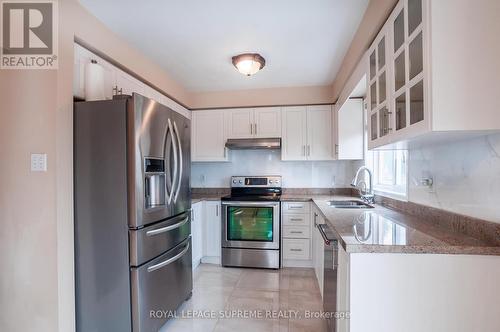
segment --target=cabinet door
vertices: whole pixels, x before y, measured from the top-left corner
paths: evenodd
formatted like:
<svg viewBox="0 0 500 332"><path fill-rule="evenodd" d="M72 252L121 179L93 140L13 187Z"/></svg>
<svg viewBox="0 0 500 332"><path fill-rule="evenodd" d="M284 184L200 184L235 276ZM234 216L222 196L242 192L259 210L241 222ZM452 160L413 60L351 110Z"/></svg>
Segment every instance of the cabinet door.
<svg viewBox="0 0 500 332"><path fill-rule="evenodd" d="M221 257L221 206L220 201L205 201L205 222L203 223L204 249L204 256L215 257Z"/></svg>
<svg viewBox="0 0 500 332"><path fill-rule="evenodd" d="M211 110L209 111L196 111L192 112L192 138L191 142L192 146L192 161L227 161L226 154L224 130L224 110Z"/></svg>
<svg viewBox="0 0 500 332"><path fill-rule="evenodd" d="M199 264L203 254L203 208L203 202L199 202L192 205L191 231L192 237L192 255L193 269Z"/></svg>
<svg viewBox="0 0 500 332"><path fill-rule="evenodd" d="M281 137L281 107L267 107L265 108L256 108L254 114L254 136L262 138L272 138Z"/></svg>
<svg viewBox="0 0 500 332"><path fill-rule="evenodd" d="M142 86L142 83L128 74L123 72L116 72L116 85L117 91L115 91L115 94L123 94L132 95L135 91L135 93L144 94Z"/></svg>
<svg viewBox="0 0 500 332"><path fill-rule="evenodd" d="M390 73L389 68L391 67L388 63L390 60L387 55L392 53L388 51L390 42L389 37L389 24L387 24L382 28L368 52L369 57L367 81L368 83L367 89L368 93L368 128L369 134L368 141L370 147L374 142L378 142L383 138L389 135L393 132L393 126L392 107L390 101Z"/></svg>
<svg viewBox="0 0 500 332"><path fill-rule="evenodd" d="M306 115L306 107L298 106L300 107L282 107L282 160L306 160L306 134L307 130Z"/></svg>
<svg viewBox="0 0 500 332"><path fill-rule="evenodd" d="M227 138L250 138L254 136L254 109L250 108L246 109L230 109L226 110L226 124Z"/></svg>
<svg viewBox="0 0 500 332"><path fill-rule="evenodd" d="M336 158L340 160L356 160L364 158L364 123L363 119L364 107L364 103L362 99L348 99L337 112L336 115L337 121L335 121L337 137L335 149Z"/></svg>
<svg viewBox="0 0 500 332"><path fill-rule="evenodd" d="M333 160L333 150L332 145L333 141L332 130L332 109L330 105L324 106L307 106L307 143L306 152L308 160Z"/></svg>

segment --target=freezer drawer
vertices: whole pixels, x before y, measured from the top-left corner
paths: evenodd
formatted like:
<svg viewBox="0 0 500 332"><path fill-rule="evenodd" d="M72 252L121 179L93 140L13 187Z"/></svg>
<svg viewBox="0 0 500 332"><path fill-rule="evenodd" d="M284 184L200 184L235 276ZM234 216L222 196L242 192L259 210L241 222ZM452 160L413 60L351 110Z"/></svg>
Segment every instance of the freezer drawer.
<svg viewBox="0 0 500 332"><path fill-rule="evenodd" d="M180 215L151 226L136 230L129 230L130 252L130 266L138 266L156 257L177 245L188 237L191 233L190 218L190 213L184 213Z"/></svg>
<svg viewBox="0 0 500 332"><path fill-rule="evenodd" d="M132 324L134 332L143 332L158 331L161 326L167 321L166 317L159 318L150 316L151 312L161 311L167 312L176 310L183 301L189 297L192 290L192 264L191 239L190 237L171 250L157 258L139 267L132 267L130 272L131 276L132 316Z"/></svg>

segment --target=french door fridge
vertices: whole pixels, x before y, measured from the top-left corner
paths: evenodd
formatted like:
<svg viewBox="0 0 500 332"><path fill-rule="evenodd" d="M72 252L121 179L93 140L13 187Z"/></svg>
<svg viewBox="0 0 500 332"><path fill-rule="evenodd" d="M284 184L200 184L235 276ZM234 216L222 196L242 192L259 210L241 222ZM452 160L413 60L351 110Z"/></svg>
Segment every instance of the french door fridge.
<svg viewBox="0 0 500 332"><path fill-rule="evenodd" d="M174 310L190 295L192 288L190 210L190 120L153 100L137 94L106 101L78 102L74 104L74 168L76 323L77 331L156 331L165 323L166 317L150 317L151 311L165 311Z"/></svg>

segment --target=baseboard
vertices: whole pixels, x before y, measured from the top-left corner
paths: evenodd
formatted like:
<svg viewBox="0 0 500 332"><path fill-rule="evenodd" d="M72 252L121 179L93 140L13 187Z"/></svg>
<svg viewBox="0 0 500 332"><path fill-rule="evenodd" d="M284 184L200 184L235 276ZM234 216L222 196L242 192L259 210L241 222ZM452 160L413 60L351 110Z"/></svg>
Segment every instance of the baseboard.
<svg viewBox="0 0 500 332"><path fill-rule="evenodd" d="M221 257L215 256L206 256L201 258L201 263L205 263L212 264L221 265Z"/></svg>
<svg viewBox="0 0 500 332"><path fill-rule="evenodd" d="M312 260L283 260L282 263L282 267L301 268L311 268L313 267L313 263Z"/></svg>

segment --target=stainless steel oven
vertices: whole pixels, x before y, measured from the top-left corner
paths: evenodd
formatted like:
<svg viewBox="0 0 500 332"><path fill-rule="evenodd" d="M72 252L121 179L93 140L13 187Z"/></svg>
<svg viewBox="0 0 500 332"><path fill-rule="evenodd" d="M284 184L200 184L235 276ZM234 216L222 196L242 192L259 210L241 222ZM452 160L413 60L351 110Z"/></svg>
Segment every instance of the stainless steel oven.
<svg viewBox="0 0 500 332"><path fill-rule="evenodd" d="M233 177L231 196L222 198L222 232L221 236L222 248L222 266L235 266L269 268L279 268L280 232L280 211L281 177Z"/></svg>

